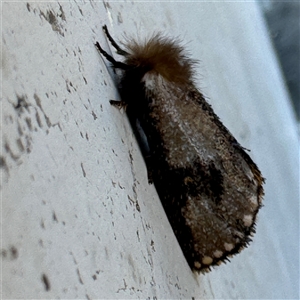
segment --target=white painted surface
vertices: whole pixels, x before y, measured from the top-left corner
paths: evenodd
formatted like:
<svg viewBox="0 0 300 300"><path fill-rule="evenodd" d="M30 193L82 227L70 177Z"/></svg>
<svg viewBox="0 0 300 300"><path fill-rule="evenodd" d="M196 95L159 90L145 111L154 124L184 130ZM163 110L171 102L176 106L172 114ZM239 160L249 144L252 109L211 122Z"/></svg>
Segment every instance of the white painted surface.
<svg viewBox="0 0 300 300"><path fill-rule="evenodd" d="M1 255L2 263L2 297L23 299L70 298L116 298L223 299L298 299L299 262L298 147L295 124L286 91L263 23L255 3L153 3L104 3L91 1L86 3L15 3L2 3L2 120L1 124L2 138L2 219ZM194 58L201 60L199 67L199 85L224 123L244 146L251 149L251 155L267 179L265 205L260 213L254 242L230 263L216 268L210 274L197 276L191 273L183 257L153 186L148 185L145 166L125 114L110 106L108 99L118 99L116 88L106 63L99 55L93 45L97 39L108 52L109 48L101 28L106 23L113 36L122 41L124 31L129 36L145 37L159 29L169 35L182 37ZM47 277L50 285L48 291L42 275Z"/></svg>

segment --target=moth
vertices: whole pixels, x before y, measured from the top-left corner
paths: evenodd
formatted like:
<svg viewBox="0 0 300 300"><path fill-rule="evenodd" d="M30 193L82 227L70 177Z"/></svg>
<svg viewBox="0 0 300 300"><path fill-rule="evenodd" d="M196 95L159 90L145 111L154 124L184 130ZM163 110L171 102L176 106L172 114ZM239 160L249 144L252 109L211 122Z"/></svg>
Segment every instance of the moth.
<svg viewBox="0 0 300 300"><path fill-rule="evenodd" d="M101 54L116 68L121 70L120 89L121 101L109 101L114 105L125 108L133 128L138 123L147 139L147 150L143 150L148 171L149 182L153 181L168 218L185 257L191 269L198 272L208 272L212 266L219 265L233 255L238 253L248 245L254 233L257 214L262 205L264 178L255 163L223 124L195 85L195 66L197 62L189 57L179 41L157 34L142 43L129 39L125 45L125 50L119 47L110 35L105 25L103 29L108 39L119 55L123 56L124 61L117 61L102 49L98 41L95 45Z"/></svg>

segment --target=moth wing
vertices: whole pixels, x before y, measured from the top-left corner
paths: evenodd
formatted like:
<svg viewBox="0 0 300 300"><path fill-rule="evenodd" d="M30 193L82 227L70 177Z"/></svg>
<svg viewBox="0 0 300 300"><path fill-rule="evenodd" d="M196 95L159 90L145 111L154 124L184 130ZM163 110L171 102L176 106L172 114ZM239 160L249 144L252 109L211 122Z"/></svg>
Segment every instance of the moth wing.
<svg viewBox="0 0 300 300"><path fill-rule="evenodd" d="M179 86L175 83L169 82L159 75L152 74L144 79L145 96L148 104L148 111L143 121L153 158L153 179L177 238L191 267L197 270L201 270L212 265L217 264L231 254L235 254L247 245L254 230L256 215L261 205L263 193L262 185L263 179L259 170L252 160L215 114L200 92L192 85Z"/></svg>

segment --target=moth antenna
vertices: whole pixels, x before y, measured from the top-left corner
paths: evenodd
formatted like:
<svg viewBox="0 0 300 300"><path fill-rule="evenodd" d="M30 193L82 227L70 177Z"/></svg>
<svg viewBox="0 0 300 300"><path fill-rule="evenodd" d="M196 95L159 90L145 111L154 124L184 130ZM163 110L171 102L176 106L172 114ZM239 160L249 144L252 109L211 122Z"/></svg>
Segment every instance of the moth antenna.
<svg viewBox="0 0 300 300"><path fill-rule="evenodd" d="M117 61L105 51L102 49L99 43L100 42L96 42L95 46L99 51L108 61L112 63L115 68L117 68L121 69L126 70L130 69L130 66L124 63Z"/></svg>
<svg viewBox="0 0 300 300"><path fill-rule="evenodd" d="M125 56L129 55L129 53L119 47L119 46L114 40L111 36L108 30L106 25L105 25L102 27L108 39L111 43L113 47L117 50L117 54Z"/></svg>

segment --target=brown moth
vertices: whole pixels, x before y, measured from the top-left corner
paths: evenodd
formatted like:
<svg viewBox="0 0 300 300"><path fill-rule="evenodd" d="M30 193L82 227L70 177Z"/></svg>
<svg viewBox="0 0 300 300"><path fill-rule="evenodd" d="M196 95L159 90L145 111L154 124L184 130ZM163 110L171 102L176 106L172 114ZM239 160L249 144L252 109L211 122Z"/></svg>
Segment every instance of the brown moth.
<svg viewBox="0 0 300 300"><path fill-rule="evenodd" d="M116 61L102 49L97 41L96 46L102 55L116 68L123 70L120 85L121 101L111 101L113 105L125 106L130 121L134 128L137 120L147 139L148 148L145 158L148 170L149 181L153 181L172 227L191 270L204 272L209 271L211 266L218 265L247 246L255 230L255 219L262 204L264 179L256 165L242 147L223 124L193 83L195 61L187 57L182 46L175 40L156 34L143 44L130 39L126 45L126 51L121 49L111 37L105 25L104 31L118 54L124 56L124 62Z"/></svg>

